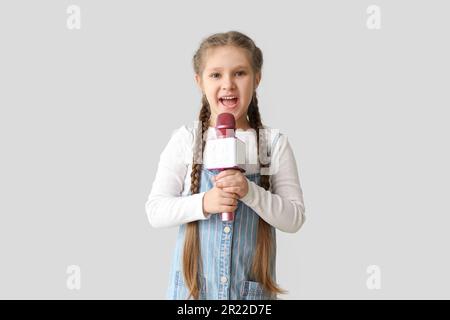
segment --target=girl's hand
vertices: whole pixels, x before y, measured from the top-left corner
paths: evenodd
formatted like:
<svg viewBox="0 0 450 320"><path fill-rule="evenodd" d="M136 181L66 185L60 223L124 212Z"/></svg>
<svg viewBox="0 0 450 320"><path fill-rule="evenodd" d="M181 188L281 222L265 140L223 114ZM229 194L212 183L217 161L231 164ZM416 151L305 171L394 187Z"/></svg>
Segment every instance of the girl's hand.
<svg viewBox="0 0 450 320"><path fill-rule="evenodd" d="M214 177L215 185L216 186L226 192L233 193L237 194L239 199L243 198L248 192L248 183L247 179L240 170L233 169L229 169L221 172L216 176Z"/></svg>
<svg viewBox="0 0 450 320"><path fill-rule="evenodd" d="M223 191L215 186L206 192L203 198L203 208L204 214L208 213L213 214L213 213L230 212L234 212L237 208L238 205L237 200L237 195Z"/></svg>

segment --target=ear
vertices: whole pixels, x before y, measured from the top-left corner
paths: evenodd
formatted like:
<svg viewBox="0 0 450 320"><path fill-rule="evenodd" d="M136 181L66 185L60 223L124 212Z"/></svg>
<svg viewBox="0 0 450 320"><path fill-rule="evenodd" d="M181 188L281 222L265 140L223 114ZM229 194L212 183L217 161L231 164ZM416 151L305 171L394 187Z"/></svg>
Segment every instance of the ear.
<svg viewBox="0 0 450 320"><path fill-rule="evenodd" d="M255 91L258 86L261 80L261 72L258 72L255 76Z"/></svg>
<svg viewBox="0 0 450 320"><path fill-rule="evenodd" d="M195 74L195 80L197 85L199 89L203 92L203 87L201 77L197 74Z"/></svg>

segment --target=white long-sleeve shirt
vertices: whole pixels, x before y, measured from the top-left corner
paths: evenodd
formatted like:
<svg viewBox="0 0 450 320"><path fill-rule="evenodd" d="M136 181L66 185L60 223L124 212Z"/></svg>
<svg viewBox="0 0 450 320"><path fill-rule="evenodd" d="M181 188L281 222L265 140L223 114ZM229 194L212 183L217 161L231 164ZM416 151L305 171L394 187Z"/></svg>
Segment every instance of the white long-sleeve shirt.
<svg viewBox="0 0 450 320"><path fill-rule="evenodd" d="M154 228L178 226L192 221L208 219L210 215L205 216L203 212L203 197L205 192L189 195L190 191L194 142L196 138L196 129L184 125L174 131L168 143L161 154L156 175L145 208L150 223ZM295 158L286 135L282 134L272 151L271 166L276 169L270 177L271 191L267 191L248 179L248 193L239 200L251 208L263 219L269 224L282 231L292 233L297 232L305 221L303 195L301 187ZM255 130L236 129L236 137L245 142L247 150L245 174L259 172L259 164L257 160L257 146ZM207 140L216 138L215 127L209 127L207 134Z"/></svg>

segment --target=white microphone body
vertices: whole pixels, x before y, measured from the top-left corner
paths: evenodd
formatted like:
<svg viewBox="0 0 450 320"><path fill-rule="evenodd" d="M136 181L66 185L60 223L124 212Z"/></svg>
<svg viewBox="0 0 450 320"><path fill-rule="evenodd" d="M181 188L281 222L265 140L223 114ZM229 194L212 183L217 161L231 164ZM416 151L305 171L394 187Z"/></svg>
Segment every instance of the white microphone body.
<svg viewBox="0 0 450 320"><path fill-rule="evenodd" d="M244 166L246 162L246 148L245 143L233 135L233 137L213 139L208 140L204 152L204 167L209 170L219 170L236 169L245 172ZM225 212L221 214L222 221L234 221L234 212Z"/></svg>

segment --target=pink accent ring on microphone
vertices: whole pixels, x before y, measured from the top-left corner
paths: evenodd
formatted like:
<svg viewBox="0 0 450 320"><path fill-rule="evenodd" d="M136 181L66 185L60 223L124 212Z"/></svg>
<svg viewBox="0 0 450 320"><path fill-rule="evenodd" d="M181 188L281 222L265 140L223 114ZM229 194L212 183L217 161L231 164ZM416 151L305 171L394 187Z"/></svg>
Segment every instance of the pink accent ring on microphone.
<svg viewBox="0 0 450 320"><path fill-rule="evenodd" d="M233 221L234 219L234 212L223 212L222 214L221 212L222 221Z"/></svg>

